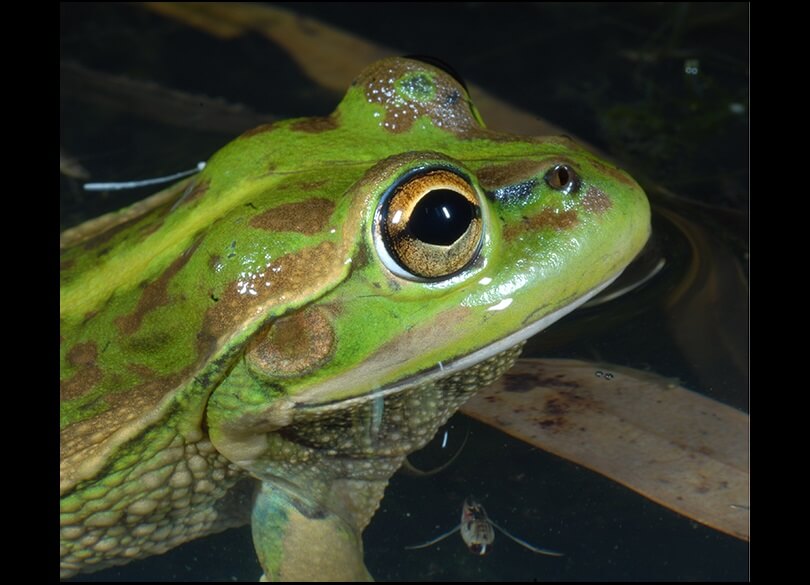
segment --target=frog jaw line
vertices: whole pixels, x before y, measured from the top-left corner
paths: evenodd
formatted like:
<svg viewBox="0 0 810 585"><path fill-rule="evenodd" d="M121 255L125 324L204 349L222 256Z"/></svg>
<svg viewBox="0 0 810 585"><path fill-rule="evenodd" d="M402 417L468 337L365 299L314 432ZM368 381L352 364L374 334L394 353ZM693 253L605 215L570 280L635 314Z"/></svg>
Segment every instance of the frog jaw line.
<svg viewBox="0 0 810 585"><path fill-rule="evenodd" d="M506 351L533 336L585 303L613 283L622 274L622 269L614 275L568 304L548 314L527 326L499 340L471 353L448 362L439 362L429 370L421 372L407 378L364 395L331 402L297 402L293 407L298 411L309 411L319 409L349 408L354 403L361 404L402 391L414 385L414 380L418 378L420 385L449 376L455 373L469 368L498 354Z"/></svg>
<svg viewBox="0 0 810 585"><path fill-rule="evenodd" d="M579 297L572 302L533 322L529 325L505 337L471 353L454 360L448 364L438 363L435 371L443 376L458 371L463 370L505 351L525 341L581 306L613 283L620 275L622 271L618 273ZM433 374L429 374L426 378L430 379Z"/></svg>

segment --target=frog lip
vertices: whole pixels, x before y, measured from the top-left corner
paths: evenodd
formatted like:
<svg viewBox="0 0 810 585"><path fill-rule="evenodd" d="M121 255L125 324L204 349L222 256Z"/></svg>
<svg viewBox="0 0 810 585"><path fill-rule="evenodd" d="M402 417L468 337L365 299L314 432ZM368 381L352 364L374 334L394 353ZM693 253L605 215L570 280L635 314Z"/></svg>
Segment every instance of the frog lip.
<svg viewBox="0 0 810 585"><path fill-rule="evenodd" d="M531 337L582 305L613 283L622 274L622 269L614 275L564 306L534 321L531 315L525 319L529 324L519 330L473 352L448 362L439 362L433 367L363 395L334 401L314 402L299 402L293 407L298 411L326 410L350 408L354 404L362 404L394 394L413 386L418 379L419 385L446 377L456 372L464 370L509 349Z"/></svg>

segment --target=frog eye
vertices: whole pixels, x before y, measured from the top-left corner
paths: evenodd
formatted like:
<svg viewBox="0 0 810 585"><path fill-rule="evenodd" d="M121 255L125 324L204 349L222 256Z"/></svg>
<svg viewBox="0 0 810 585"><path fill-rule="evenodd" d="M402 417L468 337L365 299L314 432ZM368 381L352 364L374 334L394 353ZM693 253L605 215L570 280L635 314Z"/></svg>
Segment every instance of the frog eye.
<svg viewBox="0 0 810 585"><path fill-rule="evenodd" d="M479 200L475 190L467 179L446 169L432 169L407 176L384 197L378 210L376 221L379 237L378 250L385 265L398 276L411 279L438 279L458 273L478 257L483 235L483 225Z"/></svg>
<svg viewBox="0 0 810 585"><path fill-rule="evenodd" d="M545 176L546 183L554 190L560 191L566 195L574 193L579 189L580 184L580 180L577 174L569 165L563 164L559 164L548 171Z"/></svg>

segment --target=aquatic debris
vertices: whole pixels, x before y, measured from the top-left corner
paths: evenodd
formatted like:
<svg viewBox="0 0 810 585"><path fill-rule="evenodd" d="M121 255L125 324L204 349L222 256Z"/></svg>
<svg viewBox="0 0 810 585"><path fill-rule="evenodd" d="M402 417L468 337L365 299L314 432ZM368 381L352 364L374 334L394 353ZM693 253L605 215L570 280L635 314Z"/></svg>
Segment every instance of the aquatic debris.
<svg viewBox="0 0 810 585"><path fill-rule="evenodd" d="M749 442L750 426L747 414L683 388L672 381L646 372L616 366L561 359L522 359L499 381L480 391L461 409L463 413L526 442L596 471L662 505L703 524L744 540L749 541Z"/></svg>
<svg viewBox="0 0 810 585"><path fill-rule="evenodd" d="M68 177L76 179L85 179L90 176L89 172L80 164L76 158L69 154L60 147L60 173Z"/></svg>
<svg viewBox="0 0 810 585"><path fill-rule="evenodd" d="M146 186L169 183L188 176L201 172L204 168L206 164L205 162L198 162L196 166L192 169L179 172L166 176L139 180L112 182L84 183L84 190L91 191L126 190L138 188Z"/></svg>
<svg viewBox="0 0 810 585"><path fill-rule="evenodd" d="M449 531L429 541L418 545L406 546L405 548L411 550L425 548L437 543L458 531L471 553L482 556L486 554L494 541L495 534L494 529L498 530L510 539L533 552L550 556L562 556L564 554L536 547L523 540L516 537L490 519L482 505L469 496L464 501L460 523Z"/></svg>

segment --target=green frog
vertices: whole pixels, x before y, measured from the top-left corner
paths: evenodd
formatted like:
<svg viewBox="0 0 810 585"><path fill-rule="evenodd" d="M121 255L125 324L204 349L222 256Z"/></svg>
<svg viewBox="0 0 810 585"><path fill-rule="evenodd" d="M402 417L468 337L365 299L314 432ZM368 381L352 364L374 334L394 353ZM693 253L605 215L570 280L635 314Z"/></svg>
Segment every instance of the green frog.
<svg viewBox="0 0 810 585"><path fill-rule="evenodd" d="M374 63L358 76L332 115L275 122L246 132L211 157L202 172L124 210L83 224L63 234L61 264L61 553L63 578L161 553L191 539L249 522L265 580L369 580L363 561L362 532L378 507L388 480L408 454L422 447L466 399L512 366L525 340L608 286L642 248L650 232L650 210L644 192L630 176L563 137L523 137L487 130L463 85L442 69L413 59L393 58Z"/></svg>

